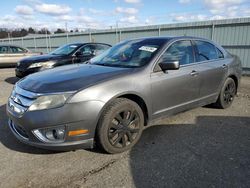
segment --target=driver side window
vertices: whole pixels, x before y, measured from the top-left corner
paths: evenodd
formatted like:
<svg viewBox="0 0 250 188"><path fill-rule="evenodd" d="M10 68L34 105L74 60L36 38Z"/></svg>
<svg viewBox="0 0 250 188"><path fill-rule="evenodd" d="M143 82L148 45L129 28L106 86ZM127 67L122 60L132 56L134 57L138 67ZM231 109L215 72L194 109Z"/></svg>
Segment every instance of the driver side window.
<svg viewBox="0 0 250 188"><path fill-rule="evenodd" d="M82 54L90 54L94 53L94 49L95 50L93 45L86 45L79 49L80 52L82 52Z"/></svg>
<svg viewBox="0 0 250 188"><path fill-rule="evenodd" d="M184 65L194 63L193 47L192 46L191 41L187 40L182 40L184 41L178 41L172 44L164 53L160 59L160 63L162 61L168 62L166 61L179 61L180 66L181 65Z"/></svg>

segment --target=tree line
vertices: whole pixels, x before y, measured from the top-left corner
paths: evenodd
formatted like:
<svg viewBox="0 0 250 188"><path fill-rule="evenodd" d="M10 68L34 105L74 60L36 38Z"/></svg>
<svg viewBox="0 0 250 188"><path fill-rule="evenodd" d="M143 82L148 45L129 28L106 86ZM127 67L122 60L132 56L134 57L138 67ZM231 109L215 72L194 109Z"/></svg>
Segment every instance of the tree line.
<svg viewBox="0 0 250 188"><path fill-rule="evenodd" d="M31 27L27 29L24 29L26 28L12 30L8 29L1 29L0 27L0 39L7 38L24 37L28 35L29 34L50 34L52 33L57 34L61 33L65 33L67 32L63 29L59 28L55 31L53 32L48 30L44 28L39 30L36 30ZM70 30L70 32L79 32L78 29L74 29L76 30Z"/></svg>

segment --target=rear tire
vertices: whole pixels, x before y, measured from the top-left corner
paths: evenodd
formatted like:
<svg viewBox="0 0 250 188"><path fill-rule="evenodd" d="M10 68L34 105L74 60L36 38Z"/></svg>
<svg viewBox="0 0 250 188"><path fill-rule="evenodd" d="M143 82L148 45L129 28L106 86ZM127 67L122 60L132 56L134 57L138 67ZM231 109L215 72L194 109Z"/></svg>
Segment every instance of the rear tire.
<svg viewBox="0 0 250 188"><path fill-rule="evenodd" d="M144 115L139 105L133 101L125 98L117 98L108 105L103 112L98 123L97 128L96 138L97 144L101 148L108 153L120 153L130 149L132 147L137 143L142 133L143 128L144 124Z"/></svg>
<svg viewBox="0 0 250 188"><path fill-rule="evenodd" d="M218 107L222 109L225 109L231 106L232 103L236 94L237 89L236 86L235 81L231 78L227 78L222 88L219 96L215 104Z"/></svg>

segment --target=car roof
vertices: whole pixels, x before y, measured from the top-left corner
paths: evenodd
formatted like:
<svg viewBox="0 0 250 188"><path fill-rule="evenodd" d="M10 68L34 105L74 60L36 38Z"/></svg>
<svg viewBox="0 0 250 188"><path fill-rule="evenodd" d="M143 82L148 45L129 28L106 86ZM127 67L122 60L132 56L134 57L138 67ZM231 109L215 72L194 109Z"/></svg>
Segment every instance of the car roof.
<svg viewBox="0 0 250 188"><path fill-rule="evenodd" d="M159 40L163 40L168 41L174 39L194 39L205 40L209 40L207 39L198 37L190 36L155 36L151 37L143 37L131 39L129 40L134 40L141 39L150 40L154 39Z"/></svg>
<svg viewBox="0 0 250 188"><path fill-rule="evenodd" d="M22 47L18 45L10 44L0 44L0 46L4 46L17 47L24 48L26 47Z"/></svg>
<svg viewBox="0 0 250 188"><path fill-rule="evenodd" d="M106 43L92 42L85 42L81 43L77 42L78 43L74 43L64 44L67 45L75 45L79 46L77 45L81 46L79 45L92 44L102 44L110 46L112 45Z"/></svg>

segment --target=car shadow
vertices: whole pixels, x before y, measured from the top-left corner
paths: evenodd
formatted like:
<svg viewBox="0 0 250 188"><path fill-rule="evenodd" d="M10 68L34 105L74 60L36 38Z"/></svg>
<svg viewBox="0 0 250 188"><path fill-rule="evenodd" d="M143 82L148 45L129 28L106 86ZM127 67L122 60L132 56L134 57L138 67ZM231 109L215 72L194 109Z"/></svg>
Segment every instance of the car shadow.
<svg viewBox="0 0 250 188"><path fill-rule="evenodd" d="M6 78L5 81L6 82L13 85L20 80L19 78L15 77L8 77L10 78Z"/></svg>
<svg viewBox="0 0 250 188"><path fill-rule="evenodd" d="M137 145L130 151L130 166L135 186L136 188L153 187L248 187L250 184L250 124L250 117L244 117L210 116L202 116L197 118L196 124L164 125L154 126L149 128L144 131L142 137Z"/></svg>
<svg viewBox="0 0 250 188"><path fill-rule="evenodd" d="M37 148L24 144L17 140L13 134L12 134L10 129L8 126L8 119L6 113L6 105L2 105L1 107L0 105L0 143L1 143L6 147L9 149L20 152L34 154L48 154L61 153L57 151L51 151Z"/></svg>

